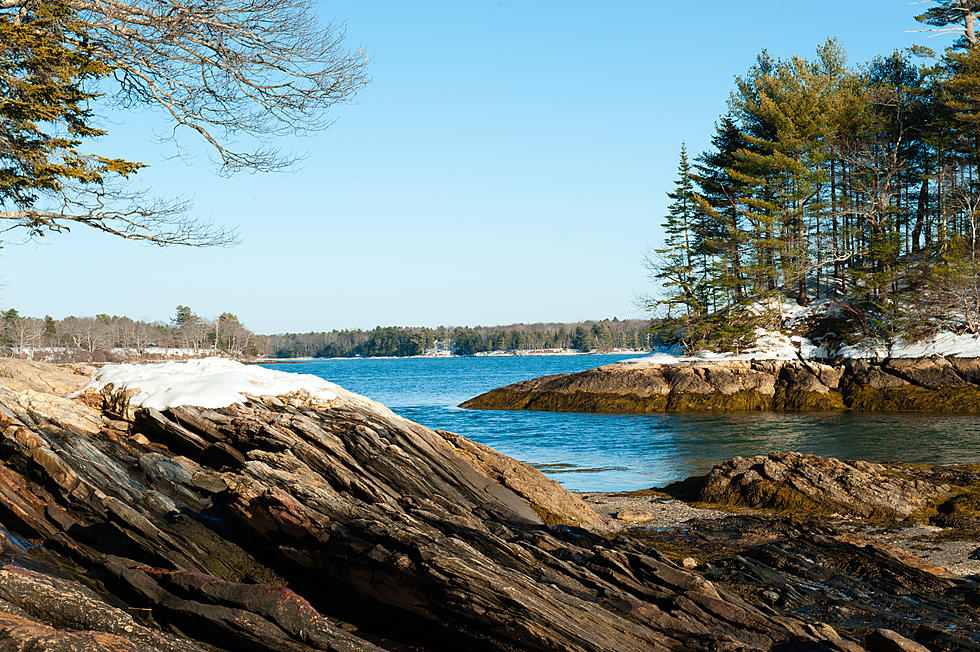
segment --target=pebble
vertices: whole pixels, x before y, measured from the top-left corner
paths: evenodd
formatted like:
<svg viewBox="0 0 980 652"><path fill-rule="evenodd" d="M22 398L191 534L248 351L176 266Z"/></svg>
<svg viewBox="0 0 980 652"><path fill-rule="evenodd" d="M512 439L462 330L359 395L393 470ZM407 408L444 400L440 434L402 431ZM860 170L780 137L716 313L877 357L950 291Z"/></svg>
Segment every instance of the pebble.
<svg viewBox="0 0 980 652"><path fill-rule="evenodd" d="M761 594L763 601L771 605L777 603L781 597L779 593L775 591L771 590L764 590Z"/></svg>
<svg viewBox="0 0 980 652"><path fill-rule="evenodd" d="M635 510L621 510L616 513L616 518L623 521L636 523L647 522L655 519L655 515L647 511Z"/></svg>

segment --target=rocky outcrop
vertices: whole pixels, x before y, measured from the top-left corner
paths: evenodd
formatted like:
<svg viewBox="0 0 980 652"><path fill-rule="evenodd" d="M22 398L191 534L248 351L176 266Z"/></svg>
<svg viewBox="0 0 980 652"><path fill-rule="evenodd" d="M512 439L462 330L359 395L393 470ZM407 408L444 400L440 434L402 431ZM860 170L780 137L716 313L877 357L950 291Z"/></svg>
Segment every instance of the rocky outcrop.
<svg viewBox="0 0 980 652"><path fill-rule="evenodd" d="M706 475L687 479L664 488L665 492L684 501L716 506L759 509L803 518L842 517L866 519L881 523L916 522L957 529L961 534L980 535L980 465L936 465L895 463L879 464L862 461L846 461L793 452L773 452L750 458L737 457L717 465Z"/></svg>
<svg viewBox="0 0 980 652"><path fill-rule="evenodd" d="M861 650L827 626L760 606L683 569L641 541L610 537L588 507L534 470L451 433L435 433L365 399L345 394L327 402L299 393L281 397L264 396L219 409L176 407L162 411L132 405L131 393L114 391L67 400L61 391L80 387L86 376L63 377L55 394L25 377L38 369L0 362L0 650L116 649L121 650L667 650L776 649Z"/></svg>
<svg viewBox="0 0 980 652"><path fill-rule="evenodd" d="M618 363L574 374L546 376L498 388L462 403L463 408L623 413L640 414L666 412L781 410L814 410L935 411L980 414L980 359L937 358L897 359L878 362L851 359L835 365L799 360L731 360L691 361L668 364L644 363Z"/></svg>
<svg viewBox="0 0 980 652"><path fill-rule="evenodd" d="M845 461L791 452L773 452L768 455L749 458L738 457L715 466L704 479L693 496L696 501L718 505L762 508L799 514L855 516L888 520L901 520L925 511L953 494L953 486L940 480L919 478L906 466L874 464L862 461Z"/></svg>
<svg viewBox="0 0 980 652"><path fill-rule="evenodd" d="M706 505L729 512L728 516L686 522L683 527L665 531L661 528L641 536L678 561L690 556L698 560L697 570L707 578L749 599L774 606L787 615L806 614L864 641L869 650L980 650L980 618L976 609L980 590L976 575L966 577L930 562L923 550L935 551L946 541L980 541L980 465L951 465L873 464L785 452L750 458L735 458L715 466L709 474L664 487L662 492L702 507ZM897 533L905 531L920 532L914 545ZM976 542L959 554L962 563ZM887 532L906 542L900 548Z"/></svg>
<svg viewBox="0 0 980 652"><path fill-rule="evenodd" d="M545 523L564 524L586 528L595 532L605 532L608 528L604 520L579 497L562 489L559 483L543 475L538 469L501 454L489 447L451 432L438 430L434 431L453 446L455 450L483 474L511 490L527 502Z"/></svg>

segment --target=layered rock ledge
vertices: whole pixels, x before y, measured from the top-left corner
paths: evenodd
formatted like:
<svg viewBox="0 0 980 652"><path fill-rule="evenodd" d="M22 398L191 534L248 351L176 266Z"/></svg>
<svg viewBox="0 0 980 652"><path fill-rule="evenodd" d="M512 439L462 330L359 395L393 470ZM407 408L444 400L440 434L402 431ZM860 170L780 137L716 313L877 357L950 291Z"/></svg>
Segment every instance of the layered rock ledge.
<svg viewBox="0 0 980 652"><path fill-rule="evenodd" d="M0 650L381 650L861 650L862 646L806 614L788 615L712 583L634 538L613 534L586 504L531 468L453 434L435 432L393 414L375 402L343 392L315 397L300 390L284 396L245 396L241 402L218 408L185 406L156 409L135 404L136 390L111 387L70 400L64 395L88 382L88 374L19 361L0 361Z"/></svg>
<svg viewBox="0 0 980 652"><path fill-rule="evenodd" d="M643 414L664 412L794 410L932 411L980 415L980 358L931 358L873 361L850 359L832 365L802 360L730 360L688 361L669 364L621 362L582 372L541 377L495 389L462 403L460 407L472 409L567 411Z"/></svg>

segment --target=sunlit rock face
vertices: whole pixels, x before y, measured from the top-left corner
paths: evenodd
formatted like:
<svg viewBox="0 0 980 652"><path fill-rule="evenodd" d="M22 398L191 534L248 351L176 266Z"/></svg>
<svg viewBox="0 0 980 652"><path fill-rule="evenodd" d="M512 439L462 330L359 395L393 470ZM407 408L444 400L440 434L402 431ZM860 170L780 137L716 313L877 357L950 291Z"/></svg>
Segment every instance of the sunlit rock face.
<svg viewBox="0 0 980 652"><path fill-rule="evenodd" d="M973 358L940 358L900 359L877 362L855 359L832 365L800 360L711 360L668 363L618 363L574 374L547 376L498 388L462 403L461 407L473 409L503 409L621 413L641 414L665 412L798 410L932 411L980 415L980 360Z"/></svg>
<svg viewBox="0 0 980 652"><path fill-rule="evenodd" d="M370 400L339 390L318 395L302 387L280 396L242 393L239 401L202 408L185 399L166 408L140 404L143 379L109 384L67 400L64 396L90 384L90 374L6 360L0 366L0 649L279 650L676 650L765 649L788 645L832 650L861 649L829 628L764 610L684 570L653 549L631 538L611 538L604 523L582 501L529 467L451 433L437 433L402 418ZM174 375L174 395L186 396L184 381ZM153 375L156 390L170 387Z"/></svg>

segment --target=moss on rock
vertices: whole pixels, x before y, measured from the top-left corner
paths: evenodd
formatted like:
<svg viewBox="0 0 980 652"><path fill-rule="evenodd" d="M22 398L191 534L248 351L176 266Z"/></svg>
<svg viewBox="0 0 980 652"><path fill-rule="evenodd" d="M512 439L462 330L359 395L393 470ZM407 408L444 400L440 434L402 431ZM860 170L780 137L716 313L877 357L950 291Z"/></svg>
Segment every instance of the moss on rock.
<svg viewBox="0 0 980 652"><path fill-rule="evenodd" d="M941 412L967 414L980 414L980 388L970 387L931 389L910 384L905 386L880 388L867 385L853 385L845 392L845 402L849 408L862 411L900 411Z"/></svg>

